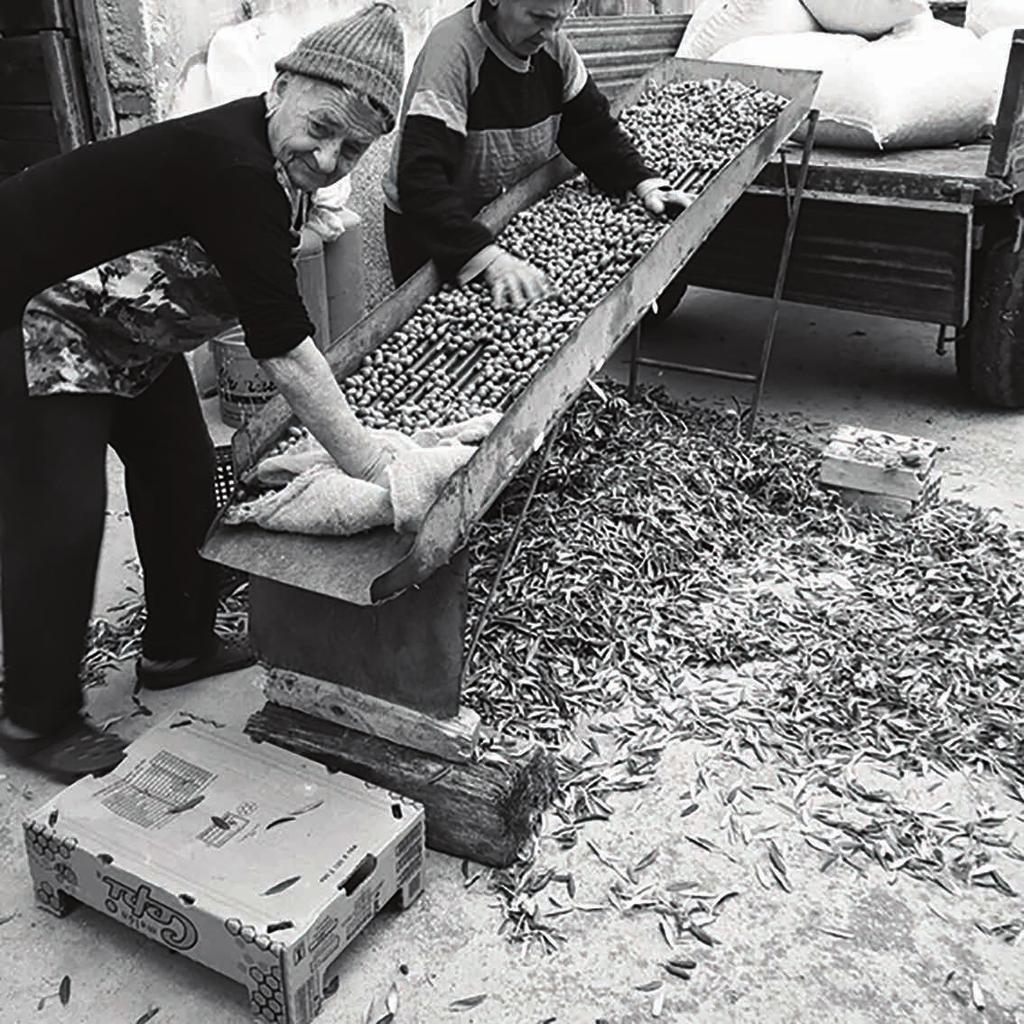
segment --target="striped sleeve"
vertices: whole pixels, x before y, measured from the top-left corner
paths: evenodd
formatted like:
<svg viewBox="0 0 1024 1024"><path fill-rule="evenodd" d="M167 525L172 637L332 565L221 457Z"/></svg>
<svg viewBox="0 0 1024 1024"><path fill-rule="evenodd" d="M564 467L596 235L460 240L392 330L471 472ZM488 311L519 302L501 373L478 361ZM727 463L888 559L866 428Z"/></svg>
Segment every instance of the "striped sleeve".
<svg viewBox="0 0 1024 1024"><path fill-rule="evenodd" d="M471 41L458 31L460 25L443 25L428 39L417 60L410 78L406 115L429 117L441 122L450 131L465 137L467 130L469 101L478 80L480 56L472 51Z"/></svg>
<svg viewBox="0 0 1024 1024"><path fill-rule="evenodd" d="M559 33L556 37L554 45L554 55L562 70L564 86L562 100L564 105L577 97L585 87L588 77L588 72L582 59L571 42L564 33Z"/></svg>

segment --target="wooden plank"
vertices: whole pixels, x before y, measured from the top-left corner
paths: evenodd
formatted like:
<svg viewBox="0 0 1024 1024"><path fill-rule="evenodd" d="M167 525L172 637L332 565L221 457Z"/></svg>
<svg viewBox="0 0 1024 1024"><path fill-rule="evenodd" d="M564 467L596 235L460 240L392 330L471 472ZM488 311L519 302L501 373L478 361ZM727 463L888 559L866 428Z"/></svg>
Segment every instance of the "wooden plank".
<svg viewBox="0 0 1024 1024"><path fill-rule="evenodd" d="M1018 29L1014 32L987 170L989 177L1005 180L1016 192L1024 189L1024 29Z"/></svg>
<svg viewBox="0 0 1024 1024"><path fill-rule="evenodd" d="M456 716L442 719L336 684L264 665L263 691L268 701L338 725L453 762L466 763L472 760L477 747L480 730L480 716L469 708L461 708Z"/></svg>
<svg viewBox="0 0 1024 1024"><path fill-rule="evenodd" d="M104 34L95 0L67 0L72 4L77 27L83 74L90 113L92 134L95 139L113 138L118 134L118 123L109 82L106 62Z"/></svg>
<svg viewBox="0 0 1024 1024"><path fill-rule="evenodd" d="M57 145L57 131L51 106L40 104L35 105L24 104L20 105L0 105L0 139L11 141L52 142Z"/></svg>
<svg viewBox="0 0 1024 1024"><path fill-rule="evenodd" d="M50 102L49 86L45 68L41 42L37 36L0 38L0 96L5 104L46 104Z"/></svg>
<svg viewBox="0 0 1024 1024"><path fill-rule="evenodd" d="M986 175L990 147L986 142L965 146L872 153L817 147L813 153L807 186L810 191L890 198L900 200L961 202L965 187L975 190L974 202L988 204L1008 201L1012 193L1004 181ZM783 182L783 168L780 158L775 158L758 177L757 185L781 189ZM795 175L795 169L790 161L789 173L791 181Z"/></svg>
<svg viewBox="0 0 1024 1024"><path fill-rule="evenodd" d="M73 30L73 20L64 0L4 0L0 7L0 34L7 35L27 34L47 29Z"/></svg>
<svg viewBox="0 0 1024 1024"><path fill-rule="evenodd" d="M77 55L73 43L58 31L48 30L39 34L57 131L57 135L62 151L67 152L91 140L92 134L89 122L88 105Z"/></svg>
<svg viewBox="0 0 1024 1024"><path fill-rule="evenodd" d="M491 866L508 867L535 833L541 816L557 793L557 777L552 756L538 746L514 758L497 758L466 764L456 764L268 703L250 718L245 731L257 741L269 741L326 765L420 802L426 809L426 844L433 849Z"/></svg>
<svg viewBox="0 0 1024 1024"><path fill-rule="evenodd" d="M59 154L60 148L56 141L8 141L0 138L0 174L14 174L37 162Z"/></svg>

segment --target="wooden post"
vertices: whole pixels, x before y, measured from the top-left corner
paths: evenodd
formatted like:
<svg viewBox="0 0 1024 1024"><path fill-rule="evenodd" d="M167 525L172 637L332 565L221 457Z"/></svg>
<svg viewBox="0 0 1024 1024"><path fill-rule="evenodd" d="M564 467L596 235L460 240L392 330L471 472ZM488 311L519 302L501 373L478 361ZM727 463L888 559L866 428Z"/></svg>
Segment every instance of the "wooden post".
<svg viewBox="0 0 1024 1024"><path fill-rule="evenodd" d="M257 741L267 741L422 803L426 810L426 842L432 849L492 866L505 867L512 864L537 827L541 814L557 793L557 776L552 756L539 746L512 761L502 757L466 764L457 764L269 703L250 718L245 731Z"/></svg>

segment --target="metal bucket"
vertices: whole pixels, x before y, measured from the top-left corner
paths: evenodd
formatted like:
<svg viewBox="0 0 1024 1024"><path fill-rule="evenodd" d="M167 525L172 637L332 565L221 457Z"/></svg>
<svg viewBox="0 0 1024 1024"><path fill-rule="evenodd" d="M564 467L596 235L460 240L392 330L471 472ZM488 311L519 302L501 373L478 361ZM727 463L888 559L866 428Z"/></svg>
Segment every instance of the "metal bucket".
<svg viewBox="0 0 1024 1024"><path fill-rule="evenodd" d="M250 354L244 342L244 335L241 327L235 327L214 338L211 342L215 365L221 418L226 425L240 427L263 405L277 394L274 386L261 371L257 362Z"/></svg>

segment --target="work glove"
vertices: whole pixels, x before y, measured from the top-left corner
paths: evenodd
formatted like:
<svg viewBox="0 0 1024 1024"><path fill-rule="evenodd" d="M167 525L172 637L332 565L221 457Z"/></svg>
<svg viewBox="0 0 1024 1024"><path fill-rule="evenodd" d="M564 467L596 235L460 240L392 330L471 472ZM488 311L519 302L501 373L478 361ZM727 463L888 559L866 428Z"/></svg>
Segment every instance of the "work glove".
<svg viewBox="0 0 1024 1024"><path fill-rule="evenodd" d="M493 302L497 308L520 308L546 297L551 291L550 283L544 273L529 263L501 250L499 255L490 263L484 272L484 278L491 290Z"/></svg>
<svg viewBox="0 0 1024 1024"><path fill-rule="evenodd" d="M692 194L678 189L671 188L668 182L658 179L650 179L639 184L636 189L636 193L643 203L648 212L655 215L662 215L672 207L676 213L690 206L696 197Z"/></svg>

